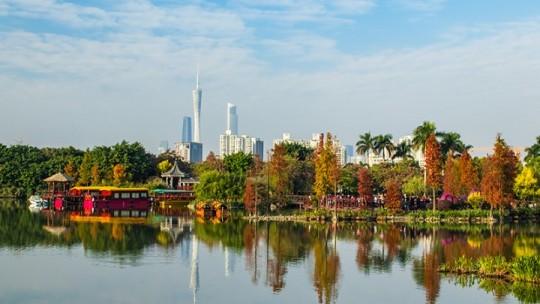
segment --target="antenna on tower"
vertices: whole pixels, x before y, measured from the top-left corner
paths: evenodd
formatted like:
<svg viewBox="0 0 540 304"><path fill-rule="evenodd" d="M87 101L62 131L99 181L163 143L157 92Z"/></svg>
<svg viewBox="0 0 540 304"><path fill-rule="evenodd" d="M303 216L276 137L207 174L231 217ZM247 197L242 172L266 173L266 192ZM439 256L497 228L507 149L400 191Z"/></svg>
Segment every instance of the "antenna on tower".
<svg viewBox="0 0 540 304"><path fill-rule="evenodd" d="M196 87L198 90L199 86L199 64L197 64L197 68L196 81Z"/></svg>

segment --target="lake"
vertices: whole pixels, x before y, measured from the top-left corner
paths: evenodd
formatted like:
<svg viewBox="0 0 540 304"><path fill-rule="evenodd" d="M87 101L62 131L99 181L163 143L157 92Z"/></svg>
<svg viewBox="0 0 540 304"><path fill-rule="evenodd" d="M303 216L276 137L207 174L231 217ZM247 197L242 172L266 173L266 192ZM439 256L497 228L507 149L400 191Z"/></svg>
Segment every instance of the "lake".
<svg viewBox="0 0 540 304"><path fill-rule="evenodd" d="M0 212L0 303L295 303L534 303L540 300L538 288L534 285L444 275L437 271L440 264L464 255L472 257L501 254L507 257L538 254L540 247L540 230L537 225L510 225L474 226L470 225L412 226L396 224L342 223L337 225L318 223L251 223L240 220L195 220L183 211L170 216L153 215L143 224L73 222L61 214L35 214L14 205L2 204Z"/></svg>

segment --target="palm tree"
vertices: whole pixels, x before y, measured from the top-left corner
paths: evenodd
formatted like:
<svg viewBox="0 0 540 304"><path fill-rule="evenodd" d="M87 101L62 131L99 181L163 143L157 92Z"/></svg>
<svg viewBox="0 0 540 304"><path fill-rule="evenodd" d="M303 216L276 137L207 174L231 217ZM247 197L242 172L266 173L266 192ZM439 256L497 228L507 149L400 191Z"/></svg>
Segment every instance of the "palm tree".
<svg viewBox="0 0 540 304"><path fill-rule="evenodd" d="M390 156L394 150L396 148L395 147L392 141L393 138L391 134L387 134L383 135L379 135L374 138L374 149L379 155L382 151L383 160L387 159L386 158L386 153L384 152L388 152L388 156Z"/></svg>
<svg viewBox="0 0 540 304"><path fill-rule="evenodd" d="M540 136L536 137L536 143L529 147L525 149L525 151L527 154L525 157L525 161L527 161L527 162L535 158L540 156Z"/></svg>
<svg viewBox="0 0 540 304"><path fill-rule="evenodd" d="M418 126L413 132L413 137L412 142L413 148L417 150L422 150L420 151L425 152L425 144L427 140L430 135L436 132L436 128L435 123L427 121L424 121L422 125Z"/></svg>
<svg viewBox="0 0 540 304"><path fill-rule="evenodd" d="M442 132L437 134L440 140L441 153L444 160L450 151L459 153L463 153L466 147L466 145L462 142L460 134L453 132Z"/></svg>
<svg viewBox="0 0 540 304"><path fill-rule="evenodd" d="M421 150L425 157L425 145L427 140L432 134L436 134L436 126L434 122L424 121L420 126L416 127L413 133L413 137L412 142L414 150ZM424 186L427 182L427 172L424 167Z"/></svg>
<svg viewBox="0 0 540 304"><path fill-rule="evenodd" d="M413 159L412 150L412 146L408 141L404 141L400 143L395 147L394 155L393 153L392 157L392 161L393 160L397 158L406 159Z"/></svg>
<svg viewBox="0 0 540 304"><path fill-rule="evenodd" d="M373 138L370 132L367 132L359 136L359 140L356 143L356 152L359 154L364 154L366 157L368 165L369 165L369 158L370 150L371 152L374 148L374 136Z"/></svg>

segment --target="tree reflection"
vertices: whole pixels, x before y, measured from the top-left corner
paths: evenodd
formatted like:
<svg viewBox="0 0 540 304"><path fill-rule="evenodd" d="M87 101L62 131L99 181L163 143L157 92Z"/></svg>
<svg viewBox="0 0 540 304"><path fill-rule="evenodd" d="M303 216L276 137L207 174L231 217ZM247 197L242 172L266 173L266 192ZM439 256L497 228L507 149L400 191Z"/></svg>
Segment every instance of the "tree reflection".
<svg viewBox="0 0 540 304"><path fill-rule="evenodd" d="M318 297L319 303L333 303L337 298L337 290L336 285L338 282L340 271L340 259L337 253L335 241L335 230L334 233L333 246L328 246L328 229L317 231L317 237L315 238L313 247L314 263L313 281Z"/></svg>

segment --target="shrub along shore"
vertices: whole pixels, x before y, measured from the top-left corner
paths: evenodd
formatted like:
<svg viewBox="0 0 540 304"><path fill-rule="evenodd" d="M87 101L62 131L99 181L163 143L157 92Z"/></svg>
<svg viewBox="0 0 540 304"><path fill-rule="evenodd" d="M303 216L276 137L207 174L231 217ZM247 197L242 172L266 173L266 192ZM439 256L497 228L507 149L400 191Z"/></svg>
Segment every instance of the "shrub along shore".
<svg viewBox="0 0 540 304"><path fill-rule="evenodd" d="M502 256L487 256L476 259L463 256L454 261L441 265L438 271L445 273L461 274L465 275L470 274L476 275L487 278L499 278L510 281L520 281L534 283L540 283L540 257L536 256L525 256L509 260Z"/></svg>
<svg viewBox="0 0 540 304"><path fill-rule="evenodd" d="M540 208L520 208L510 210L494 211L492 217L489 210L473 210L475 209L438 211L427 210L393 213L386 209L342 210L335 211L326 209L320 209L300 211L295 211L288 213L255 215L253 214L244 216L244 219L252 221L292 221L301 222L351 221L385 222L406 223L471 223L488 224L498 222L525 222L530 221L537 222L540 218Z"/></svg>

